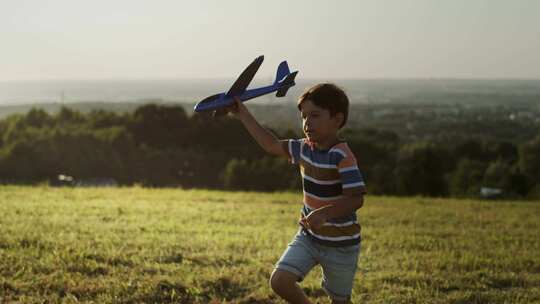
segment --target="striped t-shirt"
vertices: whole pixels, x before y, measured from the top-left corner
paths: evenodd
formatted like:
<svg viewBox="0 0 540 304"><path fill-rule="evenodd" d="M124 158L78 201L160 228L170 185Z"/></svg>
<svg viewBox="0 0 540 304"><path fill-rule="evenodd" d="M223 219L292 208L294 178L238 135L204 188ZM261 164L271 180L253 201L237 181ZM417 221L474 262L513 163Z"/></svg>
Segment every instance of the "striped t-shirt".
<svg viewBox="0 0 540 304"><path fill-rule="evenodd" d="M304 205L301 212L304 217L314 210L329 205L340 203L339 199L345 196L358 197L366 193L364 180L359 170L355 157L345 142L340 142L328 150L319 150L308 144L306 139L292 140L283 141L284 148L288 153L292 164L299 164L301 174L303 181L303 199ZM360 226L355 211L349 215L343 217L330 219L318 230L304 229L315 241L324 245L337 247L355 245L360 242Z"/></svg>

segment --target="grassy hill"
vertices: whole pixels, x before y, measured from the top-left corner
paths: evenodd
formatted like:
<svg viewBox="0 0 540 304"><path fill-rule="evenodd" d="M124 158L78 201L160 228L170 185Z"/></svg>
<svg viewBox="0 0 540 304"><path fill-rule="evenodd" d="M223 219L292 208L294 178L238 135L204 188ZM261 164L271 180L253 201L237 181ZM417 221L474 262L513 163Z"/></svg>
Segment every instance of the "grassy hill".
<svg viewBox="0 0 540 304"><path fill-rule="evenodd" d="M301 199L300 193L257 193L190 190L126 188L112 189L92 189L0 186L0 303L283 303L272 294L267 282L273 266L296 231ZM353 303L540 303L540 204L536 202L485 201L414 198L368 197L359 215L363 228L363 240L360 261L354 289ZM321 303L330 303L320 288L320 271L316 268L301 285L308 294Z"/></svg>

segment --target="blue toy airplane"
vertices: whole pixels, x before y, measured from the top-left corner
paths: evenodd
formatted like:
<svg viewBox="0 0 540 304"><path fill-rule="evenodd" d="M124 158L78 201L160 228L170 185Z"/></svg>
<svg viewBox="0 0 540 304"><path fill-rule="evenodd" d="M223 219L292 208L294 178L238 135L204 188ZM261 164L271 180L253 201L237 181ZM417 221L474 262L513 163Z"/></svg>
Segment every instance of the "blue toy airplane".
<svg viewBox="0 0 540 304"><path fill-rule="evenodd" d="M291 72L286 61L281 62L278 67L276 78L273 84L268 86L249 90L246 89L258 70L264 59L264 56L259 56L246 68L234 83L227 93L221 93L210 96L197 103L194 108L194 112L212 112L216 116L221 116L227 113L226 107L234 103L234 96L236 96L243 102L267 94L277 91L276 97L281 97L285 96L289 88L295 85L294 79L299 71Z"/></svg>

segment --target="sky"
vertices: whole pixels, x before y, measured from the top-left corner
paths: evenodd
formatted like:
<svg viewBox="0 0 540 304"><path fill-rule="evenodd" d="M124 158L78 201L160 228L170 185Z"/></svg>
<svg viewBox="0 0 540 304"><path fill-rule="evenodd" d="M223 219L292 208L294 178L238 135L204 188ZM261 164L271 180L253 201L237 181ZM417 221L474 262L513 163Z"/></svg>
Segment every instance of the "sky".
<svg viewBox="0 0 540 304"><path fill-rule="evenodd" d="M301 77L323 79L354 78L540 78L540 1L534 0L303 0L296 1L216 0L181 1L148 0L0 0L0 80L109 79L150 79L229 78L239 74L256 56L265 55L265 61L257 77L272 78L279 62L287 60L292 70L300 70Z"/></svg>

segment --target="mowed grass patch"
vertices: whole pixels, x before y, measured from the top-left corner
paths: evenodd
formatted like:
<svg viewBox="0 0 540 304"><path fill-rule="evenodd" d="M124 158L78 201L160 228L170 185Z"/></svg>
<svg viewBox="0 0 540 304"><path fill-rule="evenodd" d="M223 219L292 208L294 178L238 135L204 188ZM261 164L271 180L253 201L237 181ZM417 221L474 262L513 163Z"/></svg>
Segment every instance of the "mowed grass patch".
<svg viewBox="0 0 540 304"><path fill-rule="evenodd" d="M262 193L167 189L119 188L99 189L0 186L0 302L41 303L242 303L283 303L269 290L268 279L274 264L295 234L302 199L299 193ZM358 272L355 281L353 303L540 303L540 204L536 202L484 201L417 198L367 197L365 206L358 212L363 228L363 240ZM321 303L330 303L320 288L321 271L316 267L301 285L311 297Z"/></svg>

